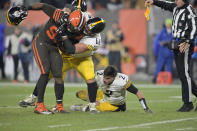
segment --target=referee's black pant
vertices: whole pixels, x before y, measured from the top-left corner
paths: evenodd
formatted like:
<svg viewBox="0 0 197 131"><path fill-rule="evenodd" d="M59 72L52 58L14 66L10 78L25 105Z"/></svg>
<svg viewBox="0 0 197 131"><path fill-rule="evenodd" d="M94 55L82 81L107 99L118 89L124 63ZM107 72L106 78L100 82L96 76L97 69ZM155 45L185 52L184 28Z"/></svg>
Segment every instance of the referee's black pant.
<svg viewBox="0 0 197 131"><path fill-rule="evenodd" d="M194 48L194 44L191 44L189 49L184 52L186 53L180 53L180 51L178 50L174 50L174 56L177 70L179 77L181 81L182 87L182 101L186 104L190 102L192 102L192 92L197 98L197 87L194 81L191 77L191 56L193 52Z"/></svg>

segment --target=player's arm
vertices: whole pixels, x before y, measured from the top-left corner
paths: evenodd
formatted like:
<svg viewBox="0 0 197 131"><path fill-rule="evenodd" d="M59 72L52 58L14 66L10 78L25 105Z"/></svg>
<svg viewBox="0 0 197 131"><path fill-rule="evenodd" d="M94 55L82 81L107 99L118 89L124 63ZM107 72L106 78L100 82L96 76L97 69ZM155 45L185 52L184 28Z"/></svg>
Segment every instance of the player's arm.
<svg viewBox="0 0 197 131"><path fill-rule="evenodd" d="M98 49L101 44L101 40L99 39L101 39L100 34L96 34L98 35L94 37L86 37L79 41L79 43L74 44L68 39L64 40L63 42L63 46L65 50L65 52L67 52L69 54L79 54L89 50L94 51Z"/></svg>
<svg viewBox="0 0 197 131"><path fill-rule="evenodd" d="M147 112L152 113L152 112L149 108L146 103L146 101L144 97L140 91L130 82L132 81L127 81L129 82L125 85L125 89L131 93L135 94L138 98L140 103L141 103L142 106L145 112Z"/></svg>
<svg viewBox="0 0 197 131"><path fill-rule="evenodd" d="M86 44L82 43L78 43L74 45L68 38L67 41L66 39L63 43L65 44L63 44L64 48L64 51L69 54L79 54L84 52L88 50L90 50Z"/></svg>
<svg viewBox="0 0 197 131"><path fill-rule="evenodd" d="M62 15L63 12L59 9L58 9L51 5L43 3L34 3L33 5L29 6L28 5L28 10L41 10L47 15L55 21L58 21L59 20L61 15Z"/></svg>
<svg viewBox="0 0 197 131"><path fill-rule="evenodd" d="M158 0L146 0L145 3L145 5L146 7L152 5L152 4L162 8L162 9L167 10L172 12L173 10L176 6L177 5L173 2Z"/></svg>

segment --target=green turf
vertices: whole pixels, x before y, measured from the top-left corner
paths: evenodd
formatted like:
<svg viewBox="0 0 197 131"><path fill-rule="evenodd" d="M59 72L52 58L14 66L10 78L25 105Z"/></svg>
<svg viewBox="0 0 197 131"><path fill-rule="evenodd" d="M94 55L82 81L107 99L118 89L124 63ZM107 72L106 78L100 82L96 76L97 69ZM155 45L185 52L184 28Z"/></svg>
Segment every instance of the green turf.
<svg viewBox="0 0 197 131"><path fill-rule="evenodd" d="M149 106L153 112L153 114L146 114L143 110L135 95L128 93L127 96L127 112L122 112L114 113L112 112L96 114L91 114L84 112L72 112L69 114L40 115L33 113L33 107L21 108L18 106L18 102L25 97L29 95L32 91L34 87L7 86L0 86L0 131L83 131L88 130L106 128L102 130L119 131L173 131L190 130L197 131L197 112L192 111L188 113L179 113L175 111L182 105L181 98L172 98L172 96L181 96L181 88L139 88L143 93L147 100ZM64 99L64 103L65 109L69 110L69 106L73 104L86 103L75 98L75 92L80 89L86 89L81 87L67 87L65 90ZM55 105L55 100L54 91L52 87L48 87L46 91L45 100L46 107L50 109ZM185 119L191 119L192 120L185 120ZM181 121L177 120L184 119Z"/></svg>

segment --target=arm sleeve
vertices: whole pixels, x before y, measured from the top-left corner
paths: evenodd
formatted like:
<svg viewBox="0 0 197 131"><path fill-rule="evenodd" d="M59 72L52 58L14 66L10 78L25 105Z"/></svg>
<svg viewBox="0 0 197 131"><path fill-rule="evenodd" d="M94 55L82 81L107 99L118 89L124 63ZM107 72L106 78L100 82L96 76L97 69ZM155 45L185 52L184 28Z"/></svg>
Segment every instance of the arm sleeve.
<svg viewBox="0 0 197 131"><path fill-rule="evenodd" d="M46 14L52 19L56 22L60 19L63 14L64 14L63 11L62 11L59 9L58 9L53 6L47 4L43 4L43 10L45 14Z"/></svg>
<svg viewBox="0 0 197 131"><path fill-rule="evenodd" d="M177 5L173 2L164 1L160 0L153 0L153 4L157 6L163 8L161 9L167 10L171 12L173 12L173 10L176 6Z"/></svg>
<svg viewBox="0 0 197 131"><path fill-rule="evenodd" d="M192 9L193 8L188 8L189 14L188 13L187 25L189 25L188 28L188 30L185 35L186 41L187 42L190 44L193 43L196 35L197 22L197 18Z"/></svg>
<svg viewBox="0 0 197 131"><path fill-rule="evenodd" d="M137 94L138 90L133 84L129 84L131 85L127 88L127 92L128 91L134 94Z"/></svg>

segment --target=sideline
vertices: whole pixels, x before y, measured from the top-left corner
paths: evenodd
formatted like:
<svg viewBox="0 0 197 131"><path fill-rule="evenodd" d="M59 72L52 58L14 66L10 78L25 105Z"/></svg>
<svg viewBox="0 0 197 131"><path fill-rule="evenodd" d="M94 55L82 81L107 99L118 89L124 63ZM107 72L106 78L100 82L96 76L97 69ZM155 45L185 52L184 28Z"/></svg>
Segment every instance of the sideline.
<svg viewBox="0 0 197 131"><path fill-rule="evenodd" d="M168 85L164 85L148 84L135 84L136 87L141 88L180 88L180 85L176 84ZM0 88L9 86L12 87L35 87L36 83L29 83L23 84L25 83L20 83L4 82L0 82ZM88 86L84 83L64 83L66 87L85 87ZM55 83L51 82L46 86L52 87L55 85L53 84Z"/></svg>

